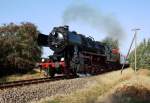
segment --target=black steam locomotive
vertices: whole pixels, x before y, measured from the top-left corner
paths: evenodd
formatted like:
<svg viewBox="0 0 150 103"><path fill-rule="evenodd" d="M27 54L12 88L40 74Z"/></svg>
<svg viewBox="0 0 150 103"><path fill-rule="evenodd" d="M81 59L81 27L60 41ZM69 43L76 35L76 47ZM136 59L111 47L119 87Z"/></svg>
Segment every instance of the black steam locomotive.
<svg viewBox="0 0 150 103"><path fill-rule="evenodd" d="M43 64L46 63L47 66L43 67L43 69L47 70L48 75L52 76L52 77L56 74L60 74L71 75L69 74L77 75L77 73L92 74L97 74L102 72L111 70L115 69L119 69L121 67L120 60L120 54L118 49L111 49L113 48L109 45L107 45L98 41L96 41L91 37L87 37L74 31L69 31L69 27L67 26L61 26L59 27L54 27L52 31L51 31L49 35L39 34L38 39L38 44L42 46L49 47L50 47L50 49L54 51L53 55L51 55L48 62L45 62L43 60Z"/></svg>

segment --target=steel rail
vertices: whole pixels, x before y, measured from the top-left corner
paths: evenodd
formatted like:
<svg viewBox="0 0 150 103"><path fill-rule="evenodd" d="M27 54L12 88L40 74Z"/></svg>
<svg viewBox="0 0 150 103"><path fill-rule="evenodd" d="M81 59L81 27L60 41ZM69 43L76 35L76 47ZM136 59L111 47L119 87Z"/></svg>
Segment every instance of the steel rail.
<svg viewBox="0 0 150 103"><path fill-rule="evenodd" d="M10 82L0 83L0 90L10 88L21 86L23 86L33 84L37 84L47 82L53 81L66 79L70 79L77 78L77 76L74 76L72 75L67 77L65 76L59 76L52 78L49 77L45 78L32 79L26 80L14 81Z"/></svg>

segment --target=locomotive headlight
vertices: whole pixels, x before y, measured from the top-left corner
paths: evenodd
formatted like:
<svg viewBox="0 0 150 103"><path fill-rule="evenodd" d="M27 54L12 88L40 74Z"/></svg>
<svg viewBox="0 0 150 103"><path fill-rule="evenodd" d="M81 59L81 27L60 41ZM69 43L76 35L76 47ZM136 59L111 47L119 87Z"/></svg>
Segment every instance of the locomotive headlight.
<svg viewBox="0 0 150 103"><path fill-rule="evenodd" d="M40 60L43 62L46 60L44 59Z"/></svg>
<svg viewBox="0 0 150 103"><path fill-rule="evenodd" d="M62 56L61 61L64 61L64 57L63 58Z"/></svg>
<svg viewBox="0 0 150 103"><path fill-rule="evenodd" d="M58 33L58 36L57 36L59 40L63 40L64 38L62 33Z"/></svg>

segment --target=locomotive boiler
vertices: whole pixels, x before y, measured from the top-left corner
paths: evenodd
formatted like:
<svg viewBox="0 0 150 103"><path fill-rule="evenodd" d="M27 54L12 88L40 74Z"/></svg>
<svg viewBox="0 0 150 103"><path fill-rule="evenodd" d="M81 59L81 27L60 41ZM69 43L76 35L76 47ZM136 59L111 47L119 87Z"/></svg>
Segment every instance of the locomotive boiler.
<svg viewBox="0 0 150 103"><path fill-rule="evenodd" d="M115 69L120 68L120 54L118 49L112 49L112 47L101 42L97 41L96 41L91 37L87 37L74 31L70 31L69 28L69 26L62 26L58 27L54 27L52 31L51 31L49 35L39 34L38 39L38 44L42 46L48 47L55 52L49 58L49 62L44 62L47 63L47 68L45 68L45 69L50 76L52 77L56 74L60 74L71 75L69 74L77 75L77 73L92 74L96 74L100 73L104 71L107 71Z"/></svg>

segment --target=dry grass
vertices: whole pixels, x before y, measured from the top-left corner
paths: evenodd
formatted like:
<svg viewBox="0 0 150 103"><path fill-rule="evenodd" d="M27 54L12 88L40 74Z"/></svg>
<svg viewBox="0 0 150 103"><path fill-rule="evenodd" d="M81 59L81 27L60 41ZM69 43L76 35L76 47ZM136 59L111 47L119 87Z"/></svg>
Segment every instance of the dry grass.
<svg viewBox="0 0 150 103"><path fill-rule="evenodd" d="M19 74L11 75L0 78L0 83L5 82L14 81L21 80L32 79L37 78L44 77L42 73L39 72L39 70L34 70L26 74Z"/></svg>
<svg viewBox="0 0 150 103"><path fill-rule="evenodd" d="M130 69L126 69L123 73L123 75L121 75L120 71L116 71L109 73L108 73L101 75L92 77L88 77L88 82L85 87L81 89L71 93L72 94L64 95L56 95L49 97L47 97L41 100L39 103L93 103L97 102L97 98L102 95L109 91L111 89L119 83L123 81L128 80L132 77L133 73L133 71L130 67Z"/></svg>
<svg viewBox="0 0 150 103"><path fill-rule="evenodd" d="M129 80L119 84L113 89L107 93L101 96L99 96L97 101L95 102L98 103L150 103L150 79L146 74L145 76L141 75L137 75L135 76Z"/></svg>
<svg viewBox="0 0 150 103"><path fill-rule="evenodd" d="M136 74L146 76L150 76L150 70L146 69L142 69L138 70L138 73Z"/></svg>

